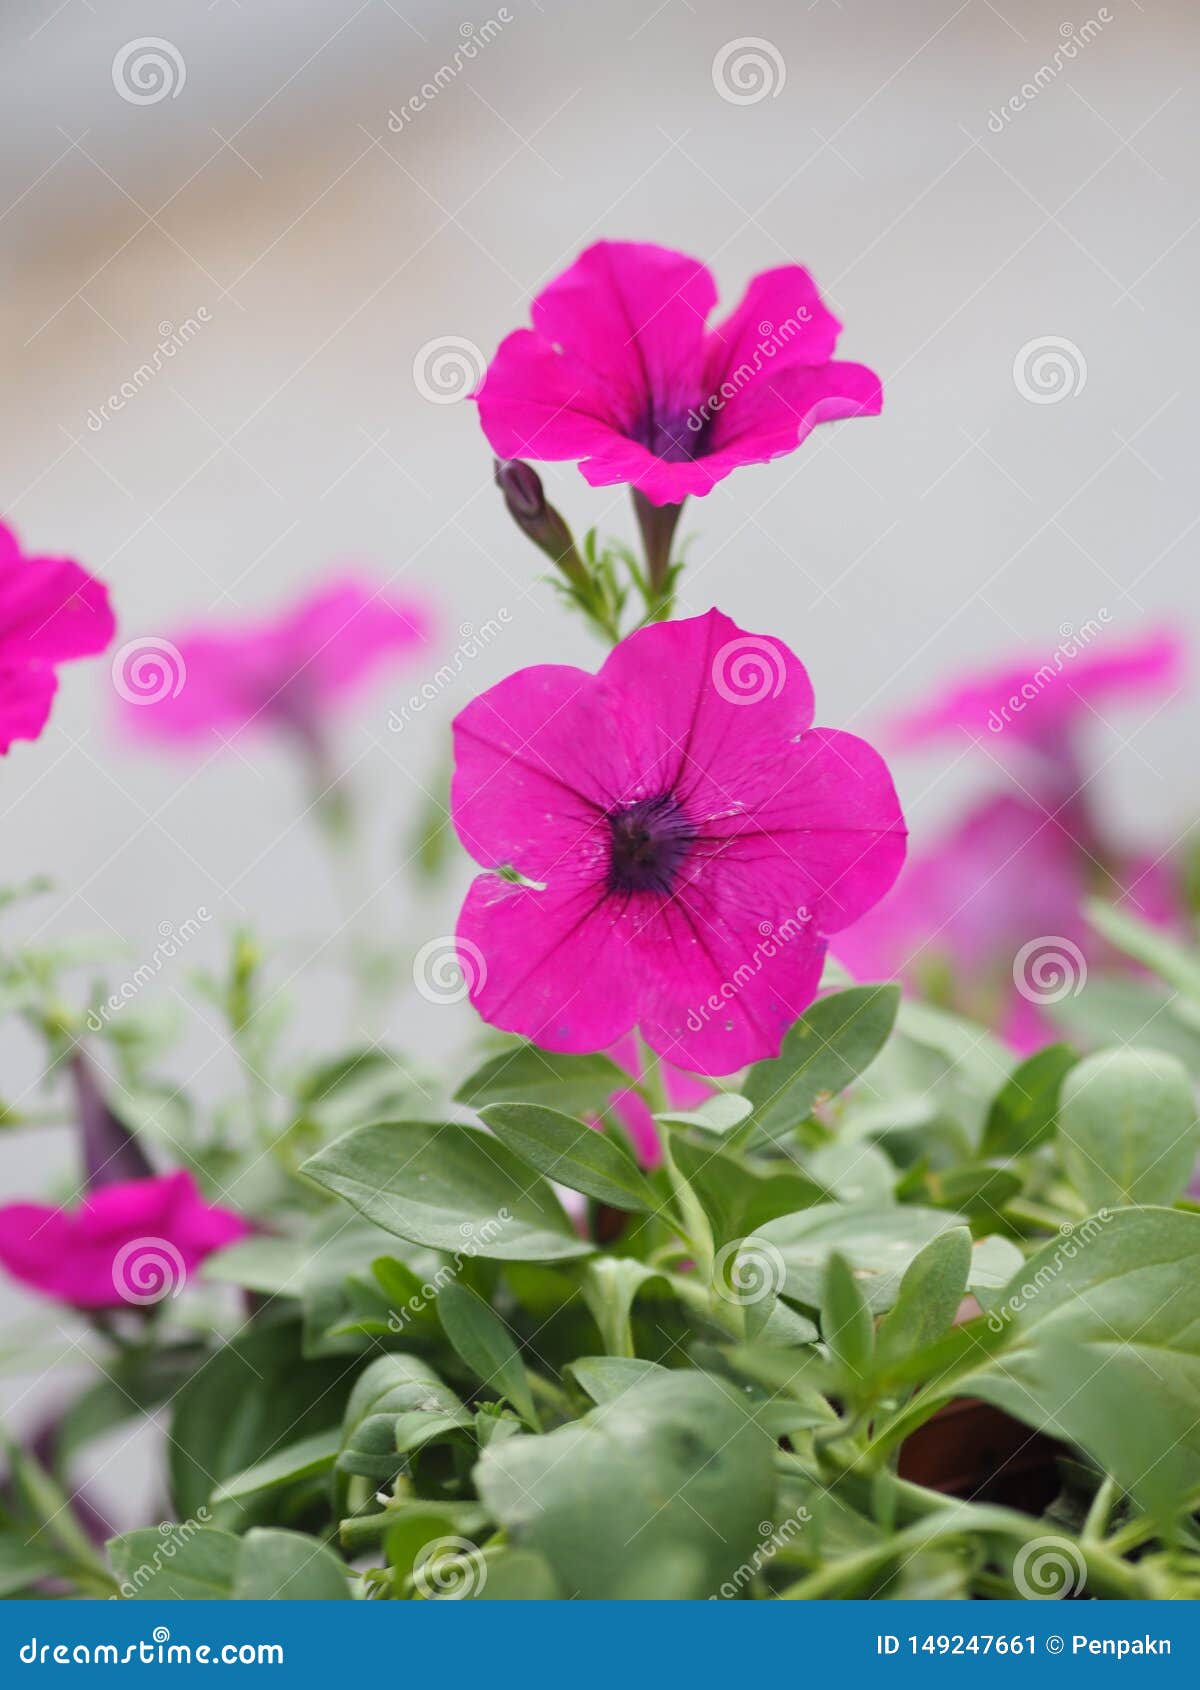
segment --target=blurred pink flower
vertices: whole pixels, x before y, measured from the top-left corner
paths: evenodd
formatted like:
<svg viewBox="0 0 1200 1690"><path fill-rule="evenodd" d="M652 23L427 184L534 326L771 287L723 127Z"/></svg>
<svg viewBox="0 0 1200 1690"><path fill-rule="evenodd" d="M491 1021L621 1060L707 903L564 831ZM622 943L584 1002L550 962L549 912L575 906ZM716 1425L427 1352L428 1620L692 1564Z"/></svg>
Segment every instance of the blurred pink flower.
<svg viewBox="0 0 1200 1690"><path fill-rule="evenodd" d="M114 1308L145 1305L175 1294L198 1265L215 1250L246 1236L250 1226L238 1213L205 1203L190 1173L183 1169L172 1174L117 1183L89 1193L74 1210L20 1202L0 1209L0 1262L15 1278L46 1295L79 1308Z"/></svg>
<svg viewBox="0 0 1200 1690"><path fill-rule="evenodd" d="M115 624L106 587L71 560L22 554L15 533L0 523L0 754L6 753L16 739L35 740L46 724L57 686L56 664L102 652L114 636Z"/></svg>
<svg viewBox="0 0 1200 1690"><path fill-rule="evenodd" d="M123 700L122 723L131 734L168 742L231 736L252 729L284 729L309 743L321 739L324 722L334 708L349 701L388 663L418 651L430 639L430 618L420 603L398 597L367 577L348 575L324 583L281 614L265 619L190 629L169 639L148 638L133 641L121 651L117 688Z"/></svg>
<svg viewBox="0 0 1200 1690"><path fill-rule="evenodd" d="M532 302L532 328L516 330L503 341L476 396L484 432L500 459L578 460L585 479L594 486L629 483L655 505L679 504L690 494L703 495L738 466L766 462L794 450L818 422L880 412L880 379L860 364L831 361L840 326L822 303L810 275L799 266L786 266L757 275L738 306L719 325L705 327L718 297L712 274L697 260L653 244L601 241L589 248Z"/></svg>
<svg viewBox="0 0 1200 1690"><path fill-rule="evenodd" d="M508 867L522 879L489 872L475 879L459 917L458 953L477 1010L492 1023L559 1051L601 1051L638 1025L651 1048L683 1068L718 1075L777 1052L783 1035L817 993L827 936L853 923L890 888L904 859L905 827L889 773L876 751L851 734L811 727L813 698L806 671L781 641L745 633L714 609L703 617L648 625L615 647L596 676L567 666L537 666L512 675L472 702L456 719L452 813L460 838L475 860L489 869Z"/></svg>
<svg viewBox="0 0 1200 1690"><path fill-rule="evenodd" d="M1100 889L1144 920L1167 929L1180 930L1183 906L1168 864L1142 856L1115 856L1107 872L1050 812L1016 794L1000 794L977 803L949 833L929 847L913 852L896 887L863 919L836 939L832 950L857 980L902 979L914 989L996 1026L1012 1046L1024 1053L1039 1048L1057 1035L1043 1008L1082 984L1091 966L1130 966L1103 944L1085 919L1083 904L1090 891Z"/></svg>
<svg viewBox="0 0 1200 1690"><path fill-rule="evenodd" d="M912 853L896 886L864 918L834 940L833 950L838 959L859 979L903 978L917 983L930 968L945 962L964 977L977 979L1001 957L1009 961L1025 939L1058 932L1077 939L1083 927L1079 911L1086 884L1083 855L1055 822L1035 804L1015 795L1001 794L978 803L943 839Z"/></svg>
<svg viewBox="0 0 1200 1690"><path fill-rule="evenodd" d="M1080 721L1101 715L1109 702L1125 697L1150 697L1178 688L1184 673L1184 644L1171 629L1159 628L1112 646L1098 633L1095 645L1081 645L1077 638L1066 639L1050 656L1031 654L1024 663L1015 662L953 685L894 722L888 742L898 750L949 736L979 741L1008 738L1057 759L1070 754L1073 732Z"/></svg>

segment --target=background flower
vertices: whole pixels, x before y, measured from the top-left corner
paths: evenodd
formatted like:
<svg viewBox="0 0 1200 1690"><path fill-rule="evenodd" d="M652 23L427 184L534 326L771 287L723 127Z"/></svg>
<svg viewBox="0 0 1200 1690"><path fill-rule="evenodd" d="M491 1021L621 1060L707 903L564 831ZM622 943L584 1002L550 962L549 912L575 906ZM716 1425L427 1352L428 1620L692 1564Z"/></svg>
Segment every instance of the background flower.
<svg viewBox="0 0 1200 1690"><path fill-rule="evenodd" d="M90 1193L73 1209L18 1202L0 1209L0 1261L10 1274L41 1293L80 1308L113 1308L150 1303L176 1293L194 1269L212 1252L245 1236L250 1227L238 1213L205 1203L190 1173L184 1170L167 1175L112 1184Z"/></svg>
<svg viewBox="0 0 1200 1690"><path fill-rule="evenodd" d="M139 686L137 673L117 678L123 724L131 734L171 742L226 737L252 730L284 730L307 740L319 736L326 716L358 694L385 665L422 648L430 638L431 619L422 604L392 594L386 586L362 575L344 575L317 586L290 608L268 618L188 629L163 642L148 642L141 657L146 686ZM160 645L159 667L155 669L153 646ZM130 662L140 657L130 646Z"/></svg>
<svg viewBox="0 0 1200 1690"><path fill-rule="evenodd" d="M71 560L22 554L15 534L0 523L0 754L7 752L16 739L36 740L45 726L57 687L56 665L103 651L116 630L106 587Z"/></svg>

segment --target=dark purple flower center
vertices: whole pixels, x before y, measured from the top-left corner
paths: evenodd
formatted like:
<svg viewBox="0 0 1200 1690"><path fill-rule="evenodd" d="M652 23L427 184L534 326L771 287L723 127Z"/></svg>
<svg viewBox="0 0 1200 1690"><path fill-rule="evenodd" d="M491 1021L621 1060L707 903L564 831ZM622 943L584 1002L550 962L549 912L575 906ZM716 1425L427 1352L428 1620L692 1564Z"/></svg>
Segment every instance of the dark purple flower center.
<svg viewBox="0 0 1200 1690"><path fill-rule="evenodd" d="M652 406L633 428L633 437L659 459L668 462L685 462L701 455L703 426L695 421L689 422L689 413L659 417Z"/></svg>
<svg viewBox="0 0 1200 1690"><path fill-rule="evenodd" d="M666 794L625 804L607 815L611 836L608 884L610 890L626 893L656 892L665 894L671 891L677 874L696 838L696 830L672 794Z"/></svg>

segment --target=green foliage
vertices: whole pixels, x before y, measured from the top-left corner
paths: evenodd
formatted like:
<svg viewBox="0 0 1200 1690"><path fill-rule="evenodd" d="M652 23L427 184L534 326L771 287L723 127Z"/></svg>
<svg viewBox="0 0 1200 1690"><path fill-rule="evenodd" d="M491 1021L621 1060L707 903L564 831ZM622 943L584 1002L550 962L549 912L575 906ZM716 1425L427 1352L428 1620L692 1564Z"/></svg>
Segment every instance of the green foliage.
<svg viewBox="0 0 1200 1690"><path fill-rule="evenodd" d="M511 1041L456 1087L419 1078L398 1053L367 1043L290 1068L282 1056L267 953L246 933L203 988L226 1021L240 1065L239 1090L208 1119L157 1074L168 1044L149 1014L99 1034L123 1066L122 1118L154 1152L187 1141L202 1172L270 1225L209 1259L181 1304L91 1328L105 1371L69 1405L45 1460L14 1446L0 1498L0 1593L203 1599L509 1600L1023 1596L1022 1559L1045 1537L1064 1539L1086 1595L1172 1597L1200 1595L1200 1275L1200 1215L1186 1194L1200 1140L1192 1081L1200 1066L1194 954L1126 917L1096 913L1097 926L1156 978L1095 979L1061 1010L1089 1054L1055 1043L1016 1063L985 1029L886 986L833 985L765 1060L697 1106L668 1108L654 1066L636 1082L604 1054L560 1055ZM165 1404L173 1523L124 1533L98 1554L71 1500L97 1440ZM992 1409L1011 1417L1017 1446L1037 1432L1057 1442L1045 1476L1048 1511L961 1499L906 1475L921 1432L972 1489L1004 1484L965 1428ZM41 955L6 964L1 982L17 1011L61 1054L78 1029L61 996L66 959ZM663 1165L639 1167L612 1098L633 1088L655 1114Z"/></svg>

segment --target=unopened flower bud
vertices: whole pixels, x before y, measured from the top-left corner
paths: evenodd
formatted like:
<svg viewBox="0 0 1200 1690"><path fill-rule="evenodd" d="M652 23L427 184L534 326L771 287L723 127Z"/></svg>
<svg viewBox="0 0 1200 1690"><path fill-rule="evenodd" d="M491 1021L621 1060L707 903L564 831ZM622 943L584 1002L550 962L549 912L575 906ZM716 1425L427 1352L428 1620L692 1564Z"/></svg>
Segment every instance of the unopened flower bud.
<svg viewBox="0 0 1200 1690"><path fill-rule="evenodd" d="M520 460L497 460L494 465L494 479L504 496L507 508L520 528L562 571L576 587L586 590L589 583L588 573L578 555L571 532L564 518L546 500L541 479L532 466Z"/></svg>

